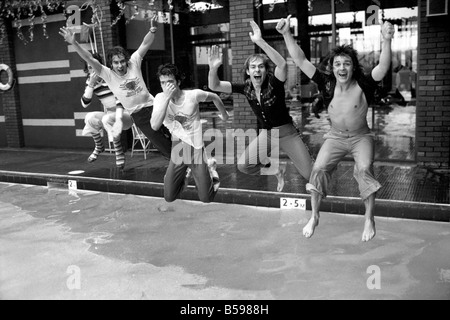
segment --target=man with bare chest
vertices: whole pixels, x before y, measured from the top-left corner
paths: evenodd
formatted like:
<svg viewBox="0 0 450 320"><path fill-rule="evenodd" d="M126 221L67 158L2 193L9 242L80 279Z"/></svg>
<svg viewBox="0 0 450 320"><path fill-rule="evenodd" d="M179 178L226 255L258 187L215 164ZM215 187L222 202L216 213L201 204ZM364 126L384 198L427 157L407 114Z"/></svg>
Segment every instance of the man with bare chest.
<svg viewBox="0 0 450 320"><path fill-rule="evenodd" d="M374 178L373 169L374 152L373 154L374 139L366 119L369 104L373 97L378 84L385 76L390 68L391 60L391 42L394 32L393 26L387 22L382 26L382 34L383 40L379 63L370 73L364 74L358 60L357 53L351 46L345 45L334 48L329 55L329 66L332 71L329 75L317 69L311 62L307 60L303 51L297 44L290 31L290 16L285 19L281 19L276 28L283 36L290 54L297 65L307 76L317 83L324 97L324 102L328 107L329 118L331 122L331 130L323 136L325 140L318 154L312 170L309 182L306 187L311 196L312 216L303 229L303 234L306 238L310 238L319 224L319 211L321 200L327 196L327 191L331 176L340 161L348 154L355 159L354 176L358 183L360 194L365 206L365 223L362 235L362 241L366 242L372 239L376 234L374 215L375 194L381 187L380 183Z"/></svg>
<svg viewBox="0 0 450 320"><path fill-rule="evenodd" d="M333 124L333 127L342 131L354 131L363 127L367 124L366 119L368 108L368 104L362 90L355 80L347 90L341 90L338 86L335 90L333 99L329 106L328 111L329 116ZM342 57L338 57L335 59L339 59Z"/></svg>

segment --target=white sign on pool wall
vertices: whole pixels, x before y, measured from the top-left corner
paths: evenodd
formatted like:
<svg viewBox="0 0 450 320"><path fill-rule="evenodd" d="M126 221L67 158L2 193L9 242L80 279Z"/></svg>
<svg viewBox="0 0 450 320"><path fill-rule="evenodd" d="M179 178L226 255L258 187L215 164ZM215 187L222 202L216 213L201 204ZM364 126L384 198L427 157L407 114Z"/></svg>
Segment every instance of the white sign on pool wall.
<svg viewBox="0 0 450 320"><path fill-rule="evenodd" d="M306 210L306 199L294 198L280 198L280 208L283 209L293 209Z"/></svg>

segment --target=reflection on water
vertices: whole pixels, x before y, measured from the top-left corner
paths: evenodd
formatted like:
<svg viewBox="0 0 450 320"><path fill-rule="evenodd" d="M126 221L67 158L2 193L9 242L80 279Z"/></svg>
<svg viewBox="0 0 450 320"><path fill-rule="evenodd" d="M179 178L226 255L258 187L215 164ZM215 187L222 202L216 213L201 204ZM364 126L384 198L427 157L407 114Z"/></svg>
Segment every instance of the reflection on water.
<svg viewBox="0 0 450 320"><path fill-rule="evenodd" d="M415 137L415 130L416 106L408 106L404 107L397 105L392 105L382 108L374 108L375 114L375 120L372 126L372 108L369 109L368 122L370 127L381 135L395 135L405 137Z"/></svg>
<svg viewBox="0 0 450 320"><path fill-rule="evenodd" d="M396 104L390 104L390 105L370 107L367 115L367 119L369 126L375 134L375 159L385 161L393 160L404 161L415 161L415 146L416 106L403 106ZM308 146L313 156L316 157L324 140L323 135L330 130L330 122L326 111L320 112L320 118L316 118L309 108L298 105L291 104L290 108L290 112L295 124L300 130L304 137L304 141ZM233 129L234 109L228 109L230 117L226 123L219 119L216 111L201 111L201 118L204 119L203 128L204 131L211 128L219 129L224 134L226 129Z"/></svg>
<svg viewBox="0 0 450 320"><path fill-rule="evenodd" d="M416 106L408 106L404 107L396 104L388 105L388 106L369 108L367 119L369 126L375 134L375 160L390 160L415 161L415 130ZM319 119L315 117L308 108L292 107L291 112L294 122L304 135L304 140L315 157L324 141L323 136L330 128L330 124L328 114L324 110L320 115Z"/></svg>

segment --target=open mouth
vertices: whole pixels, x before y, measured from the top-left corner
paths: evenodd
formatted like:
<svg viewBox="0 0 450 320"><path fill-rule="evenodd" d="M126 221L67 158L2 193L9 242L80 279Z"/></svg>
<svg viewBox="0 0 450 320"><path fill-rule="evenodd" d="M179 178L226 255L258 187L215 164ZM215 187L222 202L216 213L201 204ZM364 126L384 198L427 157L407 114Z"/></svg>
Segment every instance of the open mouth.
<svg viewBox="0 0 450 320"><path fill-rule="evenodd" d="M256 81L261 81L262 77L263 76L257 75L255 75L254 78Z"/></svg>

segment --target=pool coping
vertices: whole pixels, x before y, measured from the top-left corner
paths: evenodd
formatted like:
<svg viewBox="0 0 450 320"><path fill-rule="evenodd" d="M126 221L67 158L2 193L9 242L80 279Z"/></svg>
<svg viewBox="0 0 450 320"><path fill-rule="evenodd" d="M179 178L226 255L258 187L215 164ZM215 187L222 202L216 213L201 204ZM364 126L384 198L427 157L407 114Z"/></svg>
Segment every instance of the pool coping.
<svg viewBox="0 0 450 320"><path fill-rule="evenodd" d="M94 191L156 197L164 198L164 184L157 182L148 182L89 177L72 175L8 171L0 170L0 182L35 185L64 188L74 191L79 190ZM450 222L450 204L443 204L381 199L377 199L375 205L375 215L394 218L435 221L442 222ZM228 203L261 207L280 208L280 198L305 199L306 210L311 210L310 194L289 193L227 188L221 188L213 201L219 203ZM365 211L364 205L360 198L329 196L321 201L321 212L333 212L343 214L364 215ZM195 186L188 186L180 199L198 201L198 197Z"/></svg>

